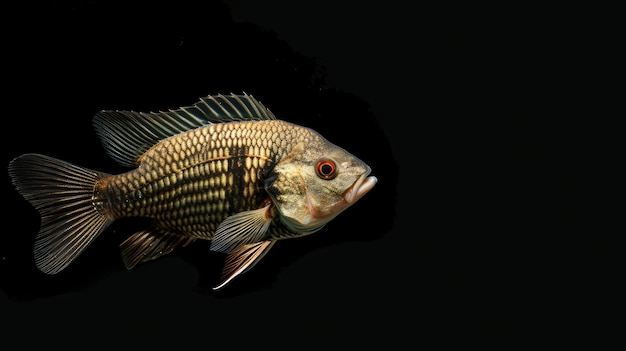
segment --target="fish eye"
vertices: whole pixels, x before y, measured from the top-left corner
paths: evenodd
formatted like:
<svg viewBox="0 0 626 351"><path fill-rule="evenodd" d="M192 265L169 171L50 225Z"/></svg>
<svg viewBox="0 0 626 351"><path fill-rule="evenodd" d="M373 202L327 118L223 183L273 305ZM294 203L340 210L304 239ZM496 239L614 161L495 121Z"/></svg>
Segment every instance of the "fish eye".
<svg viewBox="0 0 626 351"><path fill-rule="evenodd" d="M321 178L327 180L333 179L336 175L336 165L332 160L328 160L324 159L326 160L320 160L317 164L315 170L316 170L316 174Z"/></svg>

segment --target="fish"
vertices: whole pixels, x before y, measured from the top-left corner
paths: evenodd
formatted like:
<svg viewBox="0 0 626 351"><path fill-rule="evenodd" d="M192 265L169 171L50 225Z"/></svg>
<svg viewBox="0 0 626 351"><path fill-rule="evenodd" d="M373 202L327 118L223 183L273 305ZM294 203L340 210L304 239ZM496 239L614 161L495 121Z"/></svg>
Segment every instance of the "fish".
<svg viewBox="0 0 626 351"><path fill-rule="evenodd" d="M8 172L13 186L37 211L40 217L40 228L34 239L34 258L36 267L43 273L54 275L63 271L101 234L115 221L124 218L145 218L147 223L120 243L121 256L126 269L171 254L177 247L185 247L198 240L210 240L209 250L226 255L220 276L211 289L219 290L256 265L278 241L314 234L374 188L378 180L366 163L310 128L279 119L257 99L245 93L208 95L188 106L154 112L139 112L132 110L100 110L93 115L93 126L107 155L128 171L116 174L99 171L39 153L25 153L9 161Z"/></svg>

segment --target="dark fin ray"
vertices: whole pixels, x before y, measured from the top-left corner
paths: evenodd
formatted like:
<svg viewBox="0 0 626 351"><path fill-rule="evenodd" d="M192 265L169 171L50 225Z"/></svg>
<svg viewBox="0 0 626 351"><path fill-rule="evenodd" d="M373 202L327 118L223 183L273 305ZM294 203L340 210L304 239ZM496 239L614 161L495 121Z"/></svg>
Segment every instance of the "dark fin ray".
<svg viewBox="0 0 626 351"><path fill-rule="evenodd" d="M276 119L272 112L252 96L244 93L243 95L232 94L228 96L220 95L203 97L193 105L173 110L156 112L112 111L107 110L96 113L93 119L95 129L108 155L119 164L128 167L133 167L137 165L137 161L142 154L159 141L177 134L210 124L237 121L267 120Z"/></svg>
<svg viewBox="0 0 626 351"><path fill-rule="evenodd" d="M210 250L225 253L230 253L234 251L239 247L245 245L259 242L265 237L272 221L272 218L268 216L269 205L258 209L241 212L228 217L219 225L212 239Z"/></svg>
<svg viewBox="0 0 626 351"><path fill-rule="evenodd" d="M122 254L122 258L126 268L131 269L141 262L145 262L159 258L172 252L175 248L181 244L185 246L195 239L194 238L168 234L164 234L152 228L133 234L120 244Z"/></svg>
<svg viewBox="0 0 626 351"><path fill-rule="evenodd" d="M256 265L267 253L275 243L276 241L268 240L252 244L239 246L238 248L227 256L223 270L218 285L217 285L211 289L215 290L221 289L236 277L246 272Z"/></svg>
<svg viewBox="0 0 626 351"><path fill-rule="evenodd" d="M12 160L9 165L9 173L13 184L21 195L37 209L41 218L41 225L34 244L34 254L36 266L43 272L50 274L56 274L64 269L81 254L90 243L112 223L113 219L103 216L97 209L92 200L94 186L96 181L109 175L94 171L59 160L48 156L36 154L25 154Z"/></svg>

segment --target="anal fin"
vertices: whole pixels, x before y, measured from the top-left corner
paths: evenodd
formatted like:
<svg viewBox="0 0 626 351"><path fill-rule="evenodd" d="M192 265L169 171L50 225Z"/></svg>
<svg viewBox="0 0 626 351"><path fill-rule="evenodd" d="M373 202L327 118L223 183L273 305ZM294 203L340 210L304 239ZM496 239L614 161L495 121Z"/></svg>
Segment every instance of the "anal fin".
<svg viewBox="0 0 626 351"><path fill-rule="evenodd" d="M139 263L153 260L170 253L181 243L185 246L195 239L194 238L162 233L152 228L133 234L120 244L123 261L127 269L131 269Z"/></svg>
<svg viewBox="0 0 626 351"><path fill-rule="evenodd" d="M249 270L260 261L271 248L276 241L270 240L266 240L257 243L242 245L238 247L227 256L221 276L219 284L212 288L214 290L218 290L227 284L237 276Z"/></svg>

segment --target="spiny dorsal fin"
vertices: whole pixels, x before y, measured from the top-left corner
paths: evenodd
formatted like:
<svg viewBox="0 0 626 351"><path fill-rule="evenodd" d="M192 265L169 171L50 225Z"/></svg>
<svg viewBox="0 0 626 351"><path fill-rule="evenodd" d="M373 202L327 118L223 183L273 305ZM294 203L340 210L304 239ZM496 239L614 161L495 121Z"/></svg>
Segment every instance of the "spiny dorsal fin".
<svg viewBox="0 0 626 351"><path fill-rule="evenodd" d="M144 112L109 110L100 111L94 116L93 123L97 133L108 155L119 164L129 167L136 167L138 158L150 148L159 141L177 134L213 123L221 123L237 121L268 120L276 119L273 113L251 95L245 93L241 95L229 94L229 96L219 95L205 97L193 105L179 108L174 110L155 112Z"/></svg>

